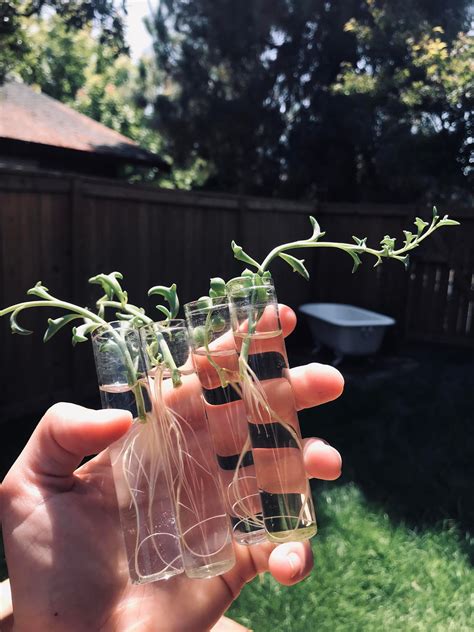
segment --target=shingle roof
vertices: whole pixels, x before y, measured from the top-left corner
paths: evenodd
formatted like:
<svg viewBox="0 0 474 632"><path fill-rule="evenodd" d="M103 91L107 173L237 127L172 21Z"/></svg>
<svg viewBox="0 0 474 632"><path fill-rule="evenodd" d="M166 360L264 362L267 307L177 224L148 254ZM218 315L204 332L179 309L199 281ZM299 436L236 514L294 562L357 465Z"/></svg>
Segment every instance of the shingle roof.
<svg viewBox="0 0 474 632"><path fill-rule="evenodd" d="M9 81L0 87L0 138L10 139L80 151L112 155L125 161L155 164L165 164L158 156L139 147L135 142L123 135L74 110L60 102L42 93L37 92L27 85L13 81Z"/></svg>

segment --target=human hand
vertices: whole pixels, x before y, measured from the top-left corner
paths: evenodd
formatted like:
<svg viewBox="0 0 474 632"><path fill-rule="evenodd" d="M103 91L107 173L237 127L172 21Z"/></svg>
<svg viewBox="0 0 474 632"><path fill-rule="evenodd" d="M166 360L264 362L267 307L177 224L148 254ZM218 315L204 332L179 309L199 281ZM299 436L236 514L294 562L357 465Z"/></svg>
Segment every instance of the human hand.
<svg viewBox="0 0 474 632"><path fill-rule="evenodd" d="M1 489L3 535L12 588L16 629L20 632L64 631L71 632L149 630L195 632L208 630L217 622L244 585L257 574L269 570L278 581L290 586L302 579L311 571L312 559L309 543L290 543L277 546L267 543L250 547L236 546L236 565L224 575L207 580L190 580L183 574L166 581L134 586L128 581L128 566L124 551L108 455L101 451L127 432L132 418L124 411L110 410L93 411L70 404L58 404L50 409L42 419L24 450L6 477ZM303 409L332 400L340 394L343 384L340 374L333 368L314 364L292 370L292 382L297 408ZM317 438L305 443L304 458L307 475L330 480L340 475L341 461L338 452ZM282 325L287 336L295 326L295 315L287 309L281 312ZM78 468L84 456L97 453L95 458Z"/></svg>

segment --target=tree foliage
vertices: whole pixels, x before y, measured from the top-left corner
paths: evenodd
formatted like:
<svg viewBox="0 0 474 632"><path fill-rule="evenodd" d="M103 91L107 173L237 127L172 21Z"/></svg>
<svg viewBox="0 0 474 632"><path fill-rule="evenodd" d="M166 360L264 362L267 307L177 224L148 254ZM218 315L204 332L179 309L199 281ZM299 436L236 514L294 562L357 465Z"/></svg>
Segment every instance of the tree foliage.
<svg viewBox="0 0 474 632"><path fill-rule="evenodd" d="M360 61L355 66L347 63L343 64L338 80L332 88L333 93L347 98L357 116L362 116L363 111L371 113L372 150L364 156L360 176L366 188L374 181L391 195L404 188L406 198L418 197L423 189L438 197L448 190L462 196L462 187L467 188L472 176L472 123L474 72L474 42L472 37L463 32L457 32L451 20L433 10L434 27L428 20L429 13L412 12L409 21L397 20L391 11L380 9L375 2L369 2L369 18L364 22L351 19L344 28L355 35L360 53Z"/></svg>
<svg viewBox="0 0 474 632"><path fill-rule="evenodd" d="M53 13L43 17L35 15L23 19L22 34L29 45L11 60L8 76L28 84L90 117L136 141L139 145L159 155L170 163L171 159L165 152L162 135L150 126L146 103L154 99L162 78L153 59L142 58L138 63L133 63L126 51L121 53L113 43L103 42L102 38L97 36L97 29L91 22L71 29L62 15ZM172 173L164 175L155 168L132 170L126 174L131 180L157 182L162 186L169 187L189 188L196 183L204 182L208 175L208 164L198 158L189 167L173 169ZM0 59L5 59L5 51L0 51Z"/></svg>
<svg viewBox="0 0 474 632"><path fill-rule="evenodd" d="M67 30L80 30L93 24L97 30L99 43L113 49L117 55L126 51L124 32L124 14L126 7L126 0L119 1L109 0L1 0L0 5L0 83L3 82L7 73L16 67L19 60L27 56L31 50L26 32L31 18L54 14L58 16Z"/></svg>
<svg viewBox="0 0 474 632"><path fill-rule="evenodd" d="M24 83L35 86L48 95L65 103L71 104L74 100L78 91L85 84L87 69L95 53L96 43L92 36L90 26L80 30L68 29L61 18L53 14L49 19L29 18L24 28L24 35L28 42L28 48L11 69L9 74L11 78L21 79Z"/></svg>
<svg viewBox="0 0 474 632"><path fill-rule="evenodd" d="M457 198L467 203L473 177L472 126L474 71L473 39L466 25L468 0L345 0L254 0L244 3L234 0L162 0L147 23L154 40L154 56L134 65L125 53L123 19L126 3L110 0L8 0L0 3L0 82L6 71L160 154L174 164L171 177L160 184L188 188L201 186L237 192L349 201L368 200L412 201L424 198Z"/></svg>
<svg viewBox="0 0 474 632"><path fill-rule="evenodd" d="M134 93L139 90L139 72L127 55L117 53L114 47L103 44L95 37L90 25L77 30L69 29L63 19L56 14L46 18L30 18L24 30L28 41L28 50L12 69L9 76L34 86L50 96L76 109L115 130L131 137L139 136L144 125L142 120L143 110L134 105Z"/></svg>
<svg viewBox="0 0 474 632"><path fill-rule="evenodd" d="M473 174L469 159L473 72L471 38L465 33L467 0L348 0L343 3L332 0L256 0L245 3L234 0L162 0L150 24L157 62L166 79L155 101L155 124L167 137L169 150L178 165L200 158L210 164L206 186L249 193L277 194L298 197L326 196L333 200L387 199L414 200L424 195L461 195Z"/></svg>

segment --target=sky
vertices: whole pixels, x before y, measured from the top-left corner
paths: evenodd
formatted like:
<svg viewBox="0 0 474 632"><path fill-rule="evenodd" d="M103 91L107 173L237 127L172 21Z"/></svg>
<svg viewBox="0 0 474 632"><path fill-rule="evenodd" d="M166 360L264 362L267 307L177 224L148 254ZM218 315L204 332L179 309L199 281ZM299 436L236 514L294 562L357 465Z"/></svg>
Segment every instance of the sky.
<svg viewBox="0 0 474 632"><path fill-rule="evenodd" d="M149 14L149 7L156 8L160 0L127 0L127 5L128 16L126 17L127 31L127 40L130 47L131 56L133 60L137 60L143 52L147 51L151 46L151 38L143 23L143 18Z"/></svg>

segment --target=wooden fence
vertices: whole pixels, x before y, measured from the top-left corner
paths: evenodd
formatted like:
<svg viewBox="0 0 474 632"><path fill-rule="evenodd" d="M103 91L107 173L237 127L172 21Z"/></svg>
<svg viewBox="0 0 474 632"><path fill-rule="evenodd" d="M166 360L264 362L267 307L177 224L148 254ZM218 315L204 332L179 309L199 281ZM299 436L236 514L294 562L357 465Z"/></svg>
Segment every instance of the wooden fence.
<svg viewBox="0 0 474 632"><path fill-rule="evenodd" d="M313 291L318 300L352 303L389 314L395 318L398 324L396 332L404 339L429 341L474 346L474 211L470 209L454 209L448 214L462 222L462 227L440 229L417 249L412 251L408 272L398 262L388 262L374 270L368 257L355 275L347 277L347 268L342 268L340 260L341 254L332 252L318 253L318 271L314 275L317 285ZM416 231L413 221L415 214L431 220L430 209L408 205L404 206L338 205L321 206L319 215L322 223L333 240L345 240L352 235L368 237L368 243L376 244L386 234L397 237L400 243L403 239L403 229Z"/></svg>
<svg viewBox="0 0 474 632"><path fill-rule="evenodd" d="M53 294L93 306L98 288L87 284L87 278L101 271L121 270L132 302L151 307L144 298L150 285L177 283L182 303L206 292L210 275L228 278L240 272L242 266L233 259L229 244L233 238L257 259L262 258L273 245L311 234L308 215L315 214L331 239L348 241L352 235L367 236L370 243L377 243L386 233L399 237L417 214L427 216L430 211L413 206L321 205L280 200L164 190L107 180L49 174L0 172L0 306L23 300L26 289L41 279ZM394 261L372 270L372 262L366 260L356 275L351 275L352 260L343 253L305 250L304 255L312 276L310 284L295 275L281 262L274 269L280 299L294 306L311 300L345 302L390 314L397 319L397 339L422 339L474 346L473 302L474 242L474 214L466 209L451 213L463 222L462 229L444 229L416 252L409 272ZM0 322L0 420L36 411L61 398L84 402L88 394L96 391L91 354L88 344L71 349L67 333L61 332L45 346L41 341L46 314L24 314L23 323L38 333L30 337L11 336L7 322Z"/></svg>

